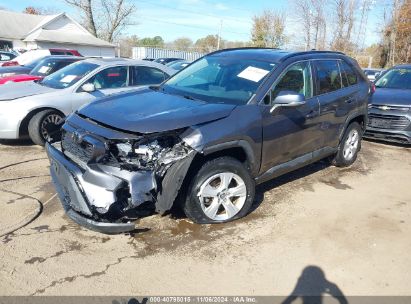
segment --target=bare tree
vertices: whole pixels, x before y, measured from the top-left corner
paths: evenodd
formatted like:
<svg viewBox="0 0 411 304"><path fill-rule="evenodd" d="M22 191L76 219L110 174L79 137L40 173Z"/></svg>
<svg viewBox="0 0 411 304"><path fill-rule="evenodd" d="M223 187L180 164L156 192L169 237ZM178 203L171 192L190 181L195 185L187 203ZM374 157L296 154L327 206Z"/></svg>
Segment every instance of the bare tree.
<svg viewBox="0 0 411 304"><path fill-rule="evenodd" d="M311 0L295 0L293 3L293 8L298 20L300 23L302 27L304 35L305 46L305 50L308 50L312 48L311 40L312 34L312 13Z"/></svg>
<svg viewBox="0 0 411 304"><path fill-rule="evenodd" d="M98 36L96 26L94 19L94 15L92 5L92 0L64 0L66 3L79 9L84 16L87 29L91 32L90 33L97 37Z"/></svg>
<svg viewBox="0 0 411 304"><path fill-rule="evenodd" d="M27 14L38 15L49 15L58 14L58 10L57 9L52 7L48 7L44 8L45 7L41 7L27 6L23 11L23 13Z"/></svg>
<svg viewBox="0 0 411 304"><path fill-rule="evenodd" d="M347 27L345 35L345 39L347 42L351 41L351 37L355 21L354 12L356 5L355 0L350 0L348 6L348 10L346 14L346 17Z"/></svg>
<svg viewBox="0 0 411 304"><path fill-rule="evenodd" d="M255 46L266 47L278 47L282 46L285 42L286 38L285 33L285 23L286 19L283 13L271 10L266 10L259 16L253 16L253 25L251 34L252 38L252 41Z"/></svg>
<svg viewBox="0 0 411 304"><path fill-rule="evenodd" d="M352 35L356 19L355 11L356 9L356 0L334 0L332 4L332 8L334 12L333 20L335 20L334 25L334 35L333 39L331 43L331 48L335 50L346 52L353 52L355 44L352 41Z"/></svg>
<svg viewBox="0 0 411 304"><path fill-rule="evenodd" d="M371 9L372 1L374 0L361 0L360 3L360 15L361 15L359 24L358 28L356 45L361 49L364 49L365 37L365 35L367 28L369 13Z"/></svg>
<svg viewBox="0 0 411 304"><path fill-rule="evenodd" d="M324 5L323 1L319 0L310 0L312 8L312 21L314 33L314 48L317 49L325 49L326 47L326 21L324 13Z"/></svg>
<svg viewBox="0 0 411 304"><path fill-rule="evenodd" d="M129 4L129 0L63 0L68 4L79 9L83 16L86 27L94 36L105 39L110 42L113 42L124 28L130 24L130 18L136 10L135 4Z"/></svg>

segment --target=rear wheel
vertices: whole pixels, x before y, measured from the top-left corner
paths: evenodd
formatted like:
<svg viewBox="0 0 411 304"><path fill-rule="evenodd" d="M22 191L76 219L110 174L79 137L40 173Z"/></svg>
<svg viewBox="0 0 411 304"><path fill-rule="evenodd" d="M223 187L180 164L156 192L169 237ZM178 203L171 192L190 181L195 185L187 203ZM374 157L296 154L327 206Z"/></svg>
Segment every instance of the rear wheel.
<svg viewBox="0 0 411 304"><path fill-rule="evenodd" d="M193 221L199 223L217 223L228 222L246 215L250 208L253 202L255 189L255 184L253 179L242 163L230 157L222 157L210 161L204 164L194 178L189 187L186 200L183 207L185 214Z"/></svg>
<svg viewBox="0 0 411 304"><path fill-rule="evenodd" d="M31 139L36 145L44 146L45 142L52 142L57 141L61 139L61 133L60 129L64 121L64 116L59 112L51 109L42 111L34 115L29 122L28 128L28 132Z"/></svg>
<svg viewBox="0 0 411 304"><path fill-rule="evenodd" d="M338 150L336 154L332 160L332 164L339 167L344 167L349 166L355 162L357 155L361 148L362 130L361 126L356 122L352 122L347 128L341 141L339 145Z"/></svg>

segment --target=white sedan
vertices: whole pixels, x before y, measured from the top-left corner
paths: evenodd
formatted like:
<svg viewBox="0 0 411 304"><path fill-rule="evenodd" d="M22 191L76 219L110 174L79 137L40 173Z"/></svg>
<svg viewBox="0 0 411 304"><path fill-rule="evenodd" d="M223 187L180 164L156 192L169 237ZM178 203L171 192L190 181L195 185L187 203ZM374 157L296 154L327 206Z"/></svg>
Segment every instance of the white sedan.
<svg viewBox="0 0 411 304"><path fill-rule="evenodd" d="M146 61L122 59L113 59L93 58L74 63L48 76L39 82L9 83L0 87L0 139L18 139L28 135L35 144L44 145L45 141L57 140L60 135L59 130L66 116L83 105L99 98L126 91L133 90L137 87L160 84L177 71L160 64Z"/></svg>

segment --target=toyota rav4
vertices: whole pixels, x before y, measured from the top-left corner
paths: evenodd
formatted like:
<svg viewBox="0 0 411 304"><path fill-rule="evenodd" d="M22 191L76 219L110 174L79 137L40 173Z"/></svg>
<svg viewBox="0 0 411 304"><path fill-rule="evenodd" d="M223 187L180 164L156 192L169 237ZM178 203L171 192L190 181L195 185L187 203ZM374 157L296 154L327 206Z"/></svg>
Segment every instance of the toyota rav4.
<svg viewBox="0 0 411 304"><path fill-rule="evenodd" d="M370 84L355 61L342 53L321 51L293 52L272 49L242 48L214 52L196 61L160 85L104 98L83 107L67 119L62 130L62 141L47 145L52 178L67 214L72 220L93 230L108 233L120 233L135 229L134 220L139 209L152 205L162 215L179 201L187 217L197 223L218 223L231 221L247 215L254 200L255 185L324 158L330 158L335 166L349 166L354 162L361 147L361 140L367 121L367 100L370 94Z"/></svg>

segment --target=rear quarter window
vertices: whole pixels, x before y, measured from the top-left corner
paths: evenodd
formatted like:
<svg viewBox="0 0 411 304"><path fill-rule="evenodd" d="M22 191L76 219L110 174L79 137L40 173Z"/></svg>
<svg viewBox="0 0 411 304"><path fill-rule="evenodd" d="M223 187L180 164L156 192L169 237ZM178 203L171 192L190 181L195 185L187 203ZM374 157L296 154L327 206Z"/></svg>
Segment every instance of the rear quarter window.
<svg viewBox="0 0 411 304"><path fill-rule="evenodd" d="M339 68L337 60L315 60L316 73L317 83L317 95L325 94L331 92L341 89L341 77Z"/></svg>
<svg viewBox="0 0 411 304"><path fill-rule="evenodd" d="M133 66L132 69L133 69L132 78L132 85L154 85L162 83L164 80L168 78L168 75L166 74L162 71L156 68L145 66Z"/></svg>
<svg viewBox="0 0 411 304"><path fill-rule="evenodd" d="M340 63L340 67L342 80L343 87L346 87L354 85L358 83L358 76L355 70L349 65L344 61L342 60L338 63Z"/></svg>

